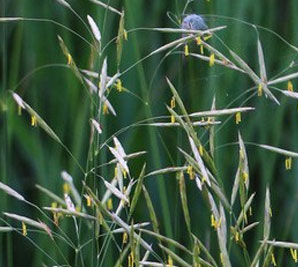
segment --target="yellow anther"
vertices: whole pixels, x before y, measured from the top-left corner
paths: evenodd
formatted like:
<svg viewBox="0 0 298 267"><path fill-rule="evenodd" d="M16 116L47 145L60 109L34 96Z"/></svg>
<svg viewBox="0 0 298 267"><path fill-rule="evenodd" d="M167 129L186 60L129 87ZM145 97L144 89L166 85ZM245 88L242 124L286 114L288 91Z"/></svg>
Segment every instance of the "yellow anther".
<svg viewBox="0 0 298 267"><path fill-rule="evenodd" d="M260 83L258 86L258 96L262 96L263 92L263 85Z"/></svg>
<svg viewBox="0 0 298 267"><path fill-rule="evenodd" d="M215 61L215 54L212 53L210 56L209 61L209 66L212 67L214 65Z"/></svg>
<svg viewBox="0 0 298 267"><path fill-rule="evenodd" d="M67 63L69 66L72 62L72 57L68 52L67 57Z"/></svg>
<svg viewBox="0 0 298 267"><path fill-rule="evenodd" d="M246 182L249 177L248 173L244 171L243 170L242 175L244 183L246 183Z"/></svg>
<svg viewBox="0 0 298 267"><path fill-rule="evenodd" d="M298 261L297 250L292 248L290 248L290 252L293 259L296 264Z"/></svg>
<svg viewBox="0 0 298 267"><path fill-rule="evenodd" d="M92 201L90 196L88 194L86 197L87 206L90 207L91 207Z"/></svg>
<svg viewBox="0 0 298 267"><path fill-rule="evenodd" d="M57 227L58 226L59 216L57 212L53 212L53 217L54 223ZM58 205L57 202L52 202L51 205L52 208L57 208Z"/></svg>
<svg viewBox="0 0 298 267"><path fill-rule="evenodd" d="M184 47L184 52L185 56L189 56L189 46L186 44Z"/></svg>
<svg viewBox="0 0 298 267"><path fill-rule="evenodd" d="M112 210L113 208L113 203L112 198L109 198L107 202L107 206L108 210Z"/></svg>
<svg viewBox="0 0 298 267"><path fill-rule="evenodd" d="M214 216L215 215L211 214L211 226L215 228L213 229L218 229L220 227L222 219L220 217L219 221L216 221Z"/></svg>
<svg viewBox="0 0 298 267"><path fill-rule="evenodd" d="M222 253L220 253L220 260L223 266L225 265L224 262L224 257Z"/></svg>
<svg viewBox="0 0 298 267"><path fill-rule="evenodd" d="M201 37L200 36L196 38L196 41L197 45L201 45L202 44Z"/></svg>
<svg viewBox="0 0 298 267"><path fill-rule="evenodd" d="M204 152L204 149L202 145L199 145L199 150L200 156L203 156Z"/></svg>
<svg viewBox="0 0 298 267"><path fill-rule="evenodd" d="M174 95L171 99L170 106L172 109L175 108L176 104L175 98Z"/></svg>
<svg viewBox="0 0 298 267"><path fill-rule="evenodd" d="M103 114L106 115L110 112L109 111L107 103L105 102L103 106Z"/></svg>
<svg viewBox="0 0 298 267"><path fill-rule="evenodd" d="M127 41L128 39L128 34L126 30L124 28L123 34L124 40Z"/></svg>
<svg viewBox="0 0 298 267"><path fill-rule="evenodd" d="M274 254L273 252L271 255L271 263L275 266L277 266Z"/></svg>
<svg viewBox="0 0 298 267"><path fill-rule="evenodd" d="M289 158L286 158L285 162L285 166L286 170L290 170L292 167L292 157L287 157Z"/></svg>
<svg viewBox="0 0 298 267"><path fill-rule="evenodd" d="M64 194L68 194L67 195L70 193L70 188L69 184L65 182L63 185L63 190Z"/></svg>
<svg viewBox="0 0 298 267"><path fill-rule="evenodd" d="M36 127L37 127L37 119L35 115L32 115L31 118L31 126Z"/></svg>
<svg viewBox="0 0 298 267"><path fill-rule="evenodd" d="M127 243L128 239L128 235L125 231L123 234L123 239L122 243L125 244Z"/></svg>
<svg viewBox="0 0 298 267"><path fill-rule="evenodd" d="M25 223L23 221L22 224L22 232L23 236L27 236L27 227Z"/></svg>
<svg viewBox="0 0 298 267"><path fill-rule="evenodd" d="M236 114L236 124L239 124L241 121L241 114L242 113L238 112Z"/></svg>
<svg viewBox="0 0 298 267"><path fill-rule="evenodd" d="M119 79L117 79L116 88L118 92L122 92L123 89L121 80Z"/></svg>
<svg viewBox="0 0 298 267"><path fill-rule="evenodd" d="M236 230L235 236L235 240L237 243L240 239L239 236L239 232L237 231Z"/></svg>
<svg viewBox="0 0 298 267"><path fill-rule="evenodd" d="M127 177L127 173L122 167L122 171L123 177L125 180Z"/></svg>
<svg viewBox="0 0 298 267"><path fill-rule="evenodd" d="M294 90L293 91L294 87L293 89L293 83L290 81L288 81L287 87L288 91L293 92Z"/></svg>
<svg viewBox="0 0 298 267"><path fill-rule="evenodd" d="M168 257L168 267L173 267L173 260L169 254Z"/></svg>
<svg viewBox="0 0 298 267"><path fill-rule="evenodd" d="M175 123L176 119L175 121L175 116L173 115L171 115L171 123Z"/></svg>
<svg viewBox="0 0 298 267"><path fill-rule="evenodd" d="M205 42L206 41L209 40L212 36L212 34L210 34L208 35L203 38Z"/></svg>
<svg viewBox="0 0 298 267"><path fill-rule="evenodd" d="M189 176L192 181L194 178L194 173L193 169L191 165L188 165L187 169L187 173Z"/></svg>

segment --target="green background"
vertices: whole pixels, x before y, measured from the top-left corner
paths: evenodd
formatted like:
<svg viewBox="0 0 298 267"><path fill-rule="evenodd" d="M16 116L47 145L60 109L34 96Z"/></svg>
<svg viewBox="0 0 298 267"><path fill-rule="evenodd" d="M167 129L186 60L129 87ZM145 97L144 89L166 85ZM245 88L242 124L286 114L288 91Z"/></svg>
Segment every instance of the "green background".
<svg viewBox="0 0 298 267"><path fill-rule="evenodd" d="M0 179L22 194L27 199L42 207L50 205L50 200L35 188L35 184L39 184L63 197L61 171L68 170L79 188L82 175L72 159L59 144L52 139L41 129L30 127L30 117L25 113L18 117L16 106L11 99L6 98L8 90L14 90L42 116L84 167L86 163L89 138L90 101L82 86L68 68L58 43L57 34L61 35L78 66L82 68L89 68L90 48L79 38L50 22L28 22L0 23L1 36L0 41L1 70L0 85L1 92L0 129ZM109 99L117 111L118 117L105 116L103 140L122 128L149 117L168 115L166 107L170 102L171 94L165 80L167 75L179 92L189 112L209 110L215 94L218 108L225 108L235 100L231 107L241 106L253 92L235 99L254 84L246 76L219 66L209 67L208 63L176 53L163 60L164 52L146 60L128 72L121 78L124 86L143 100L136 98L132 94L112 92ZM256 32L252 27L231 18L235 18L267 28L277 33L294 45L298 45L297 20L298 1L294 0L238 0L202 0L191 3L186 13L204 14L208 26L228 25L227 29L218 34L228 47L237 53L258 72L257 37ZM238 164L238 146L232 143L237 141L237 129L241 131L244 141L271 145L298 152L297 102L277 94L281 103L280 107L265 98L253 97L244 104L256 107L256 111L243 115L241 124L236 127L234 119L226 117L224 126L216 126L216 162L226 193L230 194ZM283 157L253 146L247 146L250 170L251 187L250 192L257 192L253 205L253 215L250 221L263 221L265 186L270 186L272 197L272 239L298 242L297 226L298 220L296 210L298 199L297 161L294 159L292 170L286 172ZM177 145L188 150L187 140L183 132L176 129L156 129L145 127L131 127L118 137L128 153L143 150L148 151L147 155L133 161L130 165L133 176L137 177L144 162L147 161L147 171L175 165L183 164L183 159L177 151ZM177 183L174 175L166 175L162 178L151 177L146 180L161 226L161 232L185 244L189 242L186 236ZM111 6L125 10L125 28L129 30L134 28L177 27L167 16L167 12L181 17L184 1L172 0L135 0L119 1L111 0ZM1 1L0 16L52 19L74 30L91 42L91 37L77 17L53 0ZM52 264L41 252L20 235L0 233L0 266L41 266L42 262ZM128 34L128 40L124 44L120 71L124 70L138 60L164 44L176 39L179 35L140 30ZM294 66L290 72L298 71L295 51L270 32L259 29L260 39L263 45L267 70L269 79L280 73L294 60ZM216 256L216 233L209 227L210 214L197 189L187 180L187 191L193 230L203 241L210 242L211 252ZM73 0L68 2L86 22L86 15L90 14L99 25L104 43L115 37L118 30L119 16L108 11L105 21L105 10L88 1ZM0 192L0 210L37 218L41 214ZM247 236L248 252L253 256L262 237L262 223ZM109 76L117 71L116 56L116 45L114 41L106 50ZM135 216L135 221L150 220L141 197ZM281 250L276 250L277 262L282 261L282 267L293 264L288 250L283 257ZM42 235L32 234L32 238L43 248L52 247L48 238ZM117 257L110 246L103 266L111 266ZM242 255L236 248L231 261L236 266L242 266ZM211 43L228 56L228 50L217 41L211 39ZM113 168L105 168L101 174L111 180L113 173ZM103 152L99 161L104 162L112 158L110 153ZM207 142L206 131L202 129L198 134ZM199 49L193 43L189 49L198 53ZM68 257L72 258L73 252L63 248ZM287 84L281 84L280 89L286 89ZM97 63L94 70L98 72L99 68ZM298 83L293 81L296 90Z"/></svg>

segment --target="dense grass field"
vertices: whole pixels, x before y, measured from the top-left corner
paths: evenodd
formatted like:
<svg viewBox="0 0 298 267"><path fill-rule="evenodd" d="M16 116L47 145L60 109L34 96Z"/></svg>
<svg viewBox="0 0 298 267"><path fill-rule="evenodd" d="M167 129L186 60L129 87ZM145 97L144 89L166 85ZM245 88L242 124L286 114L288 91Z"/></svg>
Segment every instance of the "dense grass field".
<svg viewBox="0 0 298 267"><path fill-rule="evenodd" d="M294 266L298 261L298 218L296 210L298 203L298 81L298 66L297 1L217 0L100 0L40 0L12 1L1 0L0 7L0 213L0 266L280 266ZM181 30L182 20L189 14L201 14L209 30Z"/></svg>

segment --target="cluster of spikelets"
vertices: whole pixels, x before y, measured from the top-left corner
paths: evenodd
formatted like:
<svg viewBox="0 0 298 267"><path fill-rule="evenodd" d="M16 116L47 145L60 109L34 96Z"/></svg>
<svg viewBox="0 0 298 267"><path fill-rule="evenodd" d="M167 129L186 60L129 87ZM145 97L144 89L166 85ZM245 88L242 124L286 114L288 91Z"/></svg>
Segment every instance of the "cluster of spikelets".
<svg viewBox="0 0 298 267"><path fill-rule="evenodd" d="M40 185L36 187L53 200L50 206L42 208L26 200L23 196L7 185L0 183L0 189L9 195L37 209L42 219L34 220L25 216L4 212L5 216L19 222L22 227L15 227L9 224L5 227L0 227L0 231L16 231L28 237L31 231L38 230L47 234L55 245L58 239L69 244L74 250L78 259L84 265L83 244L76 245L64 232L60 226L61 220L72 220L77 238L80 239L80 225L82 221L94 232L94 244L101 238L107 238L113 241L119 250L116 266L120 266L127 262L129 266L231 266L231 257L228 247L228 243L235 242L244 253L246 263L250 266L261 266L276 265L274 247L288 248L294 261L298 261L297 252L298 244L271 240L270 232L272 215L270 201L270 192L267 187L264 211L264 233L258 249L254 256L250 258L244 236L252 229L259 226L259 222L250 222L249 217L253 211L251 206L256 193L250 193L249 186L250 181L248 161L245 145L240 132L238 133L239 155L239 163L231 196L227 196L218 180L216 166L214 159L214 126L221 123L220 117L235 116L237 124L241 123L241 113L253 111L255 107L240 107L217 110L215 99L210 110L189 114L171 81L166 78L172 97L168 108L169 116L163 116L167 121L151 120L142 124L155 127L180 127L187 135L190 151L178 149L186 161L182 166L168 167L147 173L145 163L137 179L132 177L129 166L130 160L143 155L145 151L127 154L116 136L111 137L108 141L100 145L100 149L107 147L114 158L104 166L114 166L115 171L111 181L99 175L100 166L94 166L85 171L78 163L75 158L57 135L35 110L13 91L12 96L17 104L19 115L23 109L31 115L31 126L39 126L71 155L80 168L84 176L80 190L75 187L72 176L65 171L62 172L64 199ZM279 105L279 101L271 90L277 90L287 97L298 98L298 94L294 92L291 80L298 77L298 72L271 80L267 79L265 64L261 42L257 40L260 71L259 75L242 59L235 52L230 51L233 60L206 42L218 31L225 30L223 26L218 28L200 30L186 29L154 28L150 30L165 33L181 33L182 37L155 50L138 62L159 53L184 46L184 56L192 56L209 62L210 67L216 64L246 74L254 83L255 94L260 96L264 95ZM100 5L119 15L120 19L118 35L115 39L117 43L117 55L118 73L108 76L107 58L103 59L100 74L89 70L80 69L74 60L62 38L58 37L60 45L69 66L89 95L91 103L96 106L96 112L90 120L90 143L93 147L104 130L101 126L101 116L110 113L116 116L116 110L107 98L111 90L125 91L120 78L127 71L119 72L122 49L122 42L128 38L124 25L124 13L117 10L98 1ZM144 183L145 178L152 176L162 176L169 173L176 175L179 185L180 197L187 231L193 247L186 247L179 242L164 235L160 232L158 219L152 201ZM192 231L185 179L190 179L202 194L210 210L210 225L216 231L219 250L218 255L212 255L207 247ZM134 223L134 210L142 193L145 198L151 222ZM94 20L88 15L89 30L92 34L94 41L93 47L100 58L103 52L100 31ZM252 144L258 147L283 155L285 159L285 168L291 170L292 158L298 157L297 153L263 144ZM89 175L94 175L105 189L105 193L100 198L97 188L86 182ZM205 127L209 134L209 149L198 138L196 127ZM188 44L195 41L200 47L200 54L191 53ZM275 89L274 85L288 82L288 90ZM72 10L71 6L63 0L58 0L60 4ZM241 210L239 211L234 207L238 196ZM23 18L1 18L1 21L18 20ZM122 235L121 244L116 240L116 235ZM157 243L150 243L146 237L154 238ZM226 214L230 214L233 220L227 221ZM204 54L204 50L208 51L209 56ZM98 251L97 260L101 259ZM179 254L187 255L186 259ZM66 258L64 264L69 265Z"/></svg>

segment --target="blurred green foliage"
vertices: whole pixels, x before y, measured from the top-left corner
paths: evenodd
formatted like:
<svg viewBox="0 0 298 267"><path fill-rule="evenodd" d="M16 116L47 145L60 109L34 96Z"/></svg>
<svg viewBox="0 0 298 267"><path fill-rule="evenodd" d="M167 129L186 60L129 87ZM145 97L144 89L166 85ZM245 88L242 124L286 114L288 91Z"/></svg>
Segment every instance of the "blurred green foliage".
<svg viewBox="0 0 298 267"><path fill-rule="evenodd" d="M62 36L79 67L88 69L90 65L90 47L79 38L62 28L49 22L24 21L18 22L1 23L0 53L1 57L0 100L0 179L22 194L29 200L41 206L49 205L49 200L33 186L39 184L62 196L62 180L59 173L66 169L73 177L78 187L83 176L74 162L64 149L40 129L31 127L29 115L17 116L17 108L11 99L6 100L8 90L16 90L42 117L52 128L84 167L86 163L89 135L90 101L80 83L66 66L66 60L59 47L57 35ZM165 81L166 75L175 84L189 112L210 109L215 94L218 108L226 108L233 100L232 108L241 105L252 93L236 98L254 84L245 76L218 66L209 69L208 63L192 58L185 58L177 53L163 59L165 53L161 53L146 60L122 76L123 85L142 99L142 101L130 94L111 92L110 100L117 112L118 117L105 116L103 140L122 128L149 117L167 115L166 104L170 103L171 93ZM204 14L208 26L228 25L227 29L218 34L229 48L241 55L254 69L258 70L256 31L250 26L234 19L238 19L265 27L277 33L294 45L298 45L297 22L298 1L294 0L273 1L241 0L202 0L191 3L186 13ZM257 107L255 112L244 115L242 123L236 127L233 117L223 126L216 127L216 162L226 191L230 193L238 165L238 147L230 143L237 142L237 127L241 132L244 140L298 151L297 102L278 95L281 102L280 107L264 98L253 97L245 104ZM272 221L272 236L280 240L298 241L296 207L298 203L298 165L294 159L292 171L286 172L283 157L252 146L247 146L252 185L251 192L257 192L253 207L253 219L263 218L265 189L267 184L271 188L273 216ZM147 149L148 155L134 161L131 165L133 176L137 176L146 160L148 171L181 163L183 158L178 154L176 145L187 147L184 134L174 129L153 130L147 127L135 127L123 132L119 137L128 153ZM189 241L184 233L186 229L180 206L178 184L174 175L169 175L161 182L155 177L146 180L161 226L161 232L185 244ZM185 1L171 0L165 1L129 0L117 1L113 0L109 3L120 10L124 8L126 14L125 29L149 27L177 27L167 16L168 11L180 18ZM92 42L91 37L77 17L53 0L30 1L2 0L0 11L2 17L23 17L52 19L72 29ZM0 266L41 266L41 262L50 264L48 259L19 234L0 234ZM122 71L155 49L180 36L176 34L169 34L140 30L128 34L128 40L124 44L120 70ZM294 65L291 71L297 70L297 56L294 51L271 32L259 29L260 39L263 45L269 79L281 72L293 61ZM95 18L102 32L104 44L115 37L118 30L119 17L88 1L72 0L70 4L85 21L88 13ZM186 188L190 205L193 231L205 242L212 244L215 237L213 231L201 231L210 225L210 215L197 190L186 181ZM40 214L0 192L0 210L23 214L33 218ZM108 58L108 73L116 73L116 45L114 41L108 47L105 54ZM248 250L252 255L256 250L257 240L262 237L262 229L251 231ZM142 220L148 220L148 214L144 212L144 200L137 205L136 217ZM278 250L277 261L282 261L282 266L290 266L292 262L288 253L282 257L282 252ZM50 245L46 236L33 235L34 241L44 248ZM111 266L114 261L111 248L103 266ZM241 255L236 251L232 262L237 266L241 266ZM217 48L227 54L228 50L218 41L210 40ZM106 151L101 158L101 163L112 158ZM112 177L112 169L106 168L102 176ZM207 136L203 129L198 134L207 142ZM191 51L200 51L194 44L190 46ZM98 72L100 65L98 61L93 70ZM293 81L294 89L298 87L297 81Z"/></svg>

